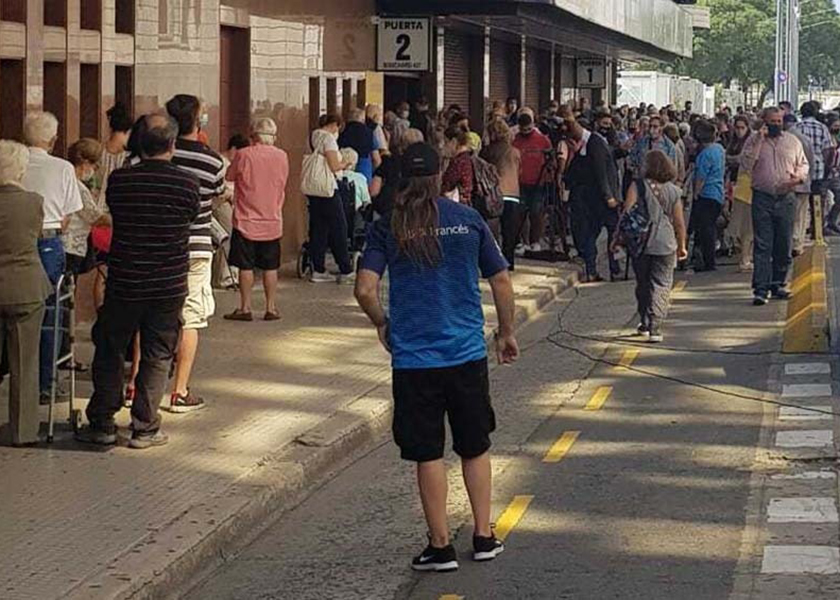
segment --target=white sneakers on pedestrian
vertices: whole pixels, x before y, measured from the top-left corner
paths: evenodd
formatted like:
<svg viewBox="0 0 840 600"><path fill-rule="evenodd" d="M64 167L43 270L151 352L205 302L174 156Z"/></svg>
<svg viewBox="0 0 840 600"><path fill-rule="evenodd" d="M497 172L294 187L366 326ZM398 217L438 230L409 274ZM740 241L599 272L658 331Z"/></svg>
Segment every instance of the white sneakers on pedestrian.
<svg viewBox="0 0 840 600"><path fill-rule="evenodd" d="M310 276L310 282L315 283L336 283L336 276L331 275L327 272L320 273L316 271L313 271Z"/></svg>

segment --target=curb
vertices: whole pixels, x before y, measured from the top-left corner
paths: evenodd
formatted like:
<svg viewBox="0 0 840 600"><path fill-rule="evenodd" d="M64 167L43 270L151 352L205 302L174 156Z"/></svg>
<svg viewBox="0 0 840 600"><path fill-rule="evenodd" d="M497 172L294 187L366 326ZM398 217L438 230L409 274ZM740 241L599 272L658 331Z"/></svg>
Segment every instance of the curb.
<svg viewBox="0 0 840 600"><path fill-rule="evenodd" d="M793 284L791 288L792 296L789 300L787 318L784 330L783 353L827 353L829 349L827 292L826 279L826 247L815 245L806 249L794 262Z"/></svg>
<svg viewBox="0 0 840 600"><path fill-rule="evenodd" d="M374 444L390 426L392 406L390 385L380 385L351 402L274 454L261 460L250 472L241 477L223 492L196 504L169 523L153 531L61 597L70 600L106 599L111 600L146 600L178 597L180 593L226 562L274 521L296 506L331 474L348 462L357 453L372 449ZM516 296L515 324L517 328L530 321L541 309L578 282L578 273L561 273L557 277L546 276L544 283L535 284ZM489 344L494 335L490 332L485 336Z"/></svg>

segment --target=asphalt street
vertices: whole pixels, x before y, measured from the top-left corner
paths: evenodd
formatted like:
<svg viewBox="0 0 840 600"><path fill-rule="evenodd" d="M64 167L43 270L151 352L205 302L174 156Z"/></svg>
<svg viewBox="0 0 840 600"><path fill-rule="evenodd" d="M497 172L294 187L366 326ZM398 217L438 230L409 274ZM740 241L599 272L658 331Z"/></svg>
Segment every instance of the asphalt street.
<svg viewBox="0 0 840 600"><path fill-rule="evenodd" d="M663 345L629 344L623 339L634 327L633 282L584 286L555 303L519 333L524 355L515 366L495 369L491 375L498 426L494 439L494 517L506 536L506 550L495 562L478 564L468 560L472 534L468 505L456 458L450 454L450 522L462 567L454 574L416 574L409 569L409 561L425 545L425 529L411 465L401 462L389 437L309 496L300 506L272 523L246 548L182 597L188 600L333 599L508 599L517 598L634 599L728 599L744 548L744 526L750 516L750 481L765 408L762 401L784 318L784 304L752 308L747 277L727 267L716 273L696 274L677 286Z"/></svg>

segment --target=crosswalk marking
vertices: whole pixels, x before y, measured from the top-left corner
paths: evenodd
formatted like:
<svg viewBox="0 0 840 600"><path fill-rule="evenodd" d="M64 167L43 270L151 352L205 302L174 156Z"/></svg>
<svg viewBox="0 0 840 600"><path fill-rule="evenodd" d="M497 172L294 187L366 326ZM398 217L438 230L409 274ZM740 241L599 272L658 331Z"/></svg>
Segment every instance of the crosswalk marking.
<svg viewBox="0 0 840 600"><path fill-rule="evenodd" d="M556 463L562 460L568 453L572 446L580 435L581 431L568 431L563 433L557 441L551 447L543 458L543 462L548 463Z"/></svg>
<svg viewBox="0 0 840 600"><path fill-rule="evenodd" d="M827 413L831 413L834 409L829 405L814 405L810 406L786 406L780 407L779 414L779 420L784 421L803 421L826 420L832 419L832 415ZM825 411L823 412L814 412L814 410Z"/></svg>
<svg viewBox="0 0 840 600"><path fill-rule="evenodd" d="M495 530L495 534L498 539L504 541L508 535L518 523L524 515L534 496L532 495L516 495L496 522Z"/></svg>
<svg viewBox="0 0 840 600"><path fill-rule="evenodd" d="M584 408L586 411L595 411L600 410L607 400L612 392L613 388L609 386L603 386L598 388Z"/></svg>

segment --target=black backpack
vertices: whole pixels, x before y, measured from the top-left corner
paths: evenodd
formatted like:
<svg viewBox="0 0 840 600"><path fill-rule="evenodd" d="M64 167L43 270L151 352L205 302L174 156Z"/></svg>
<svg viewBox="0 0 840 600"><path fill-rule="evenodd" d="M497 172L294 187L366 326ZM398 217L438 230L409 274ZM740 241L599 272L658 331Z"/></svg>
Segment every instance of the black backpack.
<svg viewBox="0 0 840 600"><path fill-rule="evenodd" d="M643 255L646 249L651 232L651 221L649 208L647 200L646 187L643 179L637 179L635 183L638 194L637 202L626 212L621 216L618 226L622 241L631 257L637 258Z"/></svg>
<svg viewBox="0 0 840 600"><path fill-rule="evenodd" d="M480 157L471 156L474 178L474 187L472 195L472 205L486 220L501 217L504 207L504 201L499 184L500 180L496 167Z"/></svg>

